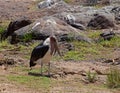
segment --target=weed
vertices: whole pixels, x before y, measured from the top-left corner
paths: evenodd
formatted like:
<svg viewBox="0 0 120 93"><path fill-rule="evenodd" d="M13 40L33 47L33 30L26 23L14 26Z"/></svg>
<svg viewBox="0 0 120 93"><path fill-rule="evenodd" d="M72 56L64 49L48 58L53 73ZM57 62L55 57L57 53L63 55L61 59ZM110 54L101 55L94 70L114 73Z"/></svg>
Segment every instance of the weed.
<svg viewBox="0 0 120 93"><path fill-rule="evenodd" d="M29 34L25 34L23 37L23 42L27 42L31 40L32 40L33 36L32 33L27 33Z"/></svg>
<svg viewBox="0 0 120 93"><path fill-rule="evenodd" d="M64 2L69 3L73 2L71 1L73 0L64 0Z"/></svg>
<svg viewBox="0 0 120 93"><path fill-rule="evenodd" d="M94 83L96 80L96 73L92 73L89 71L88 70L87 76L87 80L92 83Z"/></svg>
<svg viewBox="0 0 120 93"><path fill-rule="evenodd" d="M120 70L117 68L110 68L110 72L107 76L107 86L110 88L120 88Z"/></svg>

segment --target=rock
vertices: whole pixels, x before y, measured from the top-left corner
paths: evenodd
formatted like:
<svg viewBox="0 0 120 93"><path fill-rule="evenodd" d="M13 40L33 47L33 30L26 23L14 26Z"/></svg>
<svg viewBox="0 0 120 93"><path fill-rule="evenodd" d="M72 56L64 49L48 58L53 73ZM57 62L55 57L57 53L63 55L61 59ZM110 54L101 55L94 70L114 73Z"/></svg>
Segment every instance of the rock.
<svg viewBox="0 0 120 93"><path fill-rule="evenodd" d="M120 6L116 6L118 7L113 7L111 10L112 14L113 12L115 16L115 20L119 22L120 22Z"/></svg>
<svg viewBox="0 0 120 93"><path fill-rule="evenodd" d="M111 40L115 35L116 34L112 31L108 32L104 32L99 35L105 40Z"/></svg>
<svg viewBox="0 0 120 93"><path fill-rule="evenodd" d="M72 14L67 14L64 18L65 21L73 27L81 30L85 30L86 29L85 26L82 25L82 24L74 22L76 21L75 15L74 17Z"/></svg>
<svg viewBox="0 0 120 93"><path fill-rule="evenodd" d="M110 3L110 0L98 0L98 4L103 5L110 5L111 1Z"/></svg>
<svg viewBox="0 0 120 93"><path fill-rule="evenodd" d="M114 27L114 23L110 20L108 20L105 16L101 15L94 15L96 16L92 19L91 20L88 24L87 26L93 29L107 29L113 27Z"/></svg>
<svg viewBox="0 0 120 93"><path fill-rule="evenodd" d="M74 45L73 44L62 41L61 43L60 41L61 50L62 48L63 52L74 50ZM64 49L65 49L65 50L64 51Z"/></svg>
<svg viewBox="0 0 120 93"><path fill-rule="evenodd" d="M7 30L5 30L1 36L2 41L3 40L7 38L7 37L12 35L14 32L15 31L21 28L30 24L31 24L31 21L29 19L25 18L19 18L21 19L17 19L13 21L11 21L7 28Z"/></svg>
<svg viewBox="0 0 120 93"><path fill-rule="evenodd" d="M86 5L96 5L98 2L98 0L86 0Z"/></svg>
<svg viewBox="0 0 120 93"><path fill-rule="evenodd" d="M40 8L46 8L51 6L56 3L53 1L55 0L45 0L39 3L38 4L38 8L42 9Z"/></svg>
<svg viewBox="0 0 120 93"><path fill-rule="evenodd" d="M108 59L103 62L105 63L110 63L112 65L119 65L120 63L120 57L113 59Z"/></svg>
<svg viewBox="0 0 120 93"><path fill-rule="evenodd" d="M88 38L88 37L80 33L82 32L78 29L76 29L69 25L63 21L57 18L53 17L48 16L50 17L48 17L44 17L39 19L35 22L32 24L22 28L14 32L14 35L13 33L11 43L16 43L22 41L22 40L26 34L30 35L29 34L33 35L29 38L33 39L38 40L44 40L49 36L53 34L57 36L55 37L57 37L59 41L66 40L67 42L67 38L69 40L76 40L79 38L75 38L79 36L84 38L80 40L83 41L83 40L87 42ZM40 23L39 25L35 25L39 23ZM86 40L85 39L86 38L87 38Z"/></svg>
<svg viewBox="0 0 120 93"><path fill-rule="evenodd" d="M93 14L89 14L85 11L87 10L83 10L86 12L78 13L72 13L64 12L53 15L53 16L58 18L64 21L75 28L82 30L85 30L88 23L93 17ZM83 11L82 8L81 11Z"/></svg>
<svg viewBox="0 0 120 93"><path fill-rule="evenodd" d="M77 23L76 23L69 24L73 27L81 30L86 30L86 27L84 25Z"/></svg>

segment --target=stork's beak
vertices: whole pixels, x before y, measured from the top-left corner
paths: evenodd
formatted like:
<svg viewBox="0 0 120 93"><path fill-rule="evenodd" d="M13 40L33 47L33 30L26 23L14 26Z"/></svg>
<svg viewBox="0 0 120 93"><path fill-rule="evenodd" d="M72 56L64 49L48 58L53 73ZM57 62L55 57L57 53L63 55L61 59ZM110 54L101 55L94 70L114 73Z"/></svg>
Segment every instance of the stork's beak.
<svg viewBox="0 0 120 93"><path fill-rule="evenodd" d="M54 55L57 51L59 55L60 56L62 57L62 56L58 47L58 44L55 38L53 41L52 39L51 46L51 54Z"/></svg>

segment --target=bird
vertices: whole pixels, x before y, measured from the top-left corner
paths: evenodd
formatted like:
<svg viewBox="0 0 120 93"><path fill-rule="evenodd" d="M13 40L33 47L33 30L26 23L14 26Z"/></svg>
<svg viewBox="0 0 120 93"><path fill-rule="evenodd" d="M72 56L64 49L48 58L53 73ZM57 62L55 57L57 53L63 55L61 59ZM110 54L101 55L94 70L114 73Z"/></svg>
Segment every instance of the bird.
<svg viewBox="0 0 120 93"><path fill-rule="evenodd" d="M44 63L48 63L48 68L49 66L48 70L48 74L50 77L50 61L53 55L54 55L57 51L60 56L61 56L61 55L60 51L58 47L58 43L56 37L54 36L49 36L46 40L34 48L31 54L30 61L29 66L30 64L30 69L33 69L31 68L37 64L36 61L38 61L40 58L41 64L41 75L43 75L42 71L42 67Z"/></svg>

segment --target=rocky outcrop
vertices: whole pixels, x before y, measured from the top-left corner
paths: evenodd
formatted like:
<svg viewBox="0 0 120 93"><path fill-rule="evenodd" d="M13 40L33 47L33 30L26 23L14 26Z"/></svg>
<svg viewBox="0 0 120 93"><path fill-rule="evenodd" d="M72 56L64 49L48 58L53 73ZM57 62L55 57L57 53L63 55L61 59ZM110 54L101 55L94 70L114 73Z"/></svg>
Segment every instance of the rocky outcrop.
<svg viewBox="0 0 120 93"><path fill-rule="evenodd" d="M118 7L113 7L111 10L112 14L113 12L115 16L115 20L119 23L120 23L120 6L116 6Z"/></svg>
<svg viewBox="0 0 120 93"><path fill-rule="evenodd" d="M91 19L92 20L88 23L88 27L95 29L107 29L113 27L114 27L114 23L110 20L108 20L105 16L99 15L95 15L95 18Z"/></svg>
<svg viewBox="0 0 120 93"><path fill-rule="evenodd" d="M11 21L7 28L7 30L5 30L1 36L1 40L5 40L8 36L11 36L14 32L15 31L19 29L32 23L29 19L25 18L19 18L21 19L17 19L13 21Z"/></svg>
<svg viewBox="0 0 120 93"><path fill-rule="evenodd" d="M12 40L11 42L13 43L18 42L22 40L23 37L24 39L25 34L32 34L32 39L39 40L43 40L47 38L49 36L55 34L59 41L61 41L66 40L64 41L71 40L76 40L74 39L78 40L77 39L82 41L91 42L91 39L88 38L84 35L80 33L82 32L78 29L76 29L69 25L63 21L57 18L53 17L48 16L50 17L44 17L38 20L32 24L23 28L20 29L14 32L14 34L12 36Z"/></svg>

